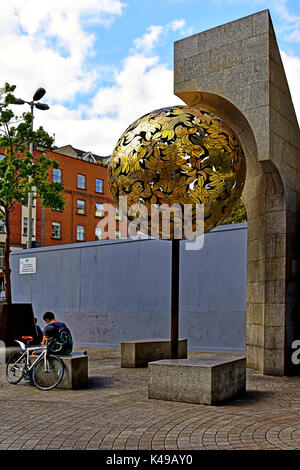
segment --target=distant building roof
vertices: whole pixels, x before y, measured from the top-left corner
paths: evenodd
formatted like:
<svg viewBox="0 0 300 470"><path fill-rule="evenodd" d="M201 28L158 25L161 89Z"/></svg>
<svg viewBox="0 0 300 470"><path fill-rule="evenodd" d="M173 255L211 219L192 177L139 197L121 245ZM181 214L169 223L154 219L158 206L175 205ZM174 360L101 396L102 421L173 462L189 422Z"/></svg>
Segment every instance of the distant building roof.
<svg viewBox="0 0 300 470"><path fill-rule="evenodd" d="M103 156L97 155L93 153L90 151L85 151L75 148L71 145L69 145L71 144L60 147L55 147L53 150L58 153L75 158L81 159L87 161L94 163L105 163L110 159L110 155L108 156Z"/></svg>

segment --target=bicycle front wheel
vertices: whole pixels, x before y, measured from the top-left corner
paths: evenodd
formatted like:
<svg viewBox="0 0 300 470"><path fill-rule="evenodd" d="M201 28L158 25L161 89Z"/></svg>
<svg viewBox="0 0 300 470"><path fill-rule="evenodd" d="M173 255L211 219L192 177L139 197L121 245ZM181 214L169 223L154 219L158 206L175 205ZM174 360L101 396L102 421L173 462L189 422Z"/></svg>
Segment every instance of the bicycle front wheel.
<svg viewBox="0 0 300 470"><path fill-rule="evenodd" d="M64 370L64 365L60 357L53 355L48 355L45 359L44 355L36 364L33 369L32 378L34 383L36 387L42 390L49 390L57 386L60 382L63 376Z"/></svg>
<svg viewBox="0 0 300 470"><path fill-rule="evenodd" d="M6 367L6 377L7 381L11 384L15 384L19 383L25 374L24 375L24 370L26 366L26 361L25 357L26 356L22 357L22 353L16 352L11 355L8 360Z"/></svg>

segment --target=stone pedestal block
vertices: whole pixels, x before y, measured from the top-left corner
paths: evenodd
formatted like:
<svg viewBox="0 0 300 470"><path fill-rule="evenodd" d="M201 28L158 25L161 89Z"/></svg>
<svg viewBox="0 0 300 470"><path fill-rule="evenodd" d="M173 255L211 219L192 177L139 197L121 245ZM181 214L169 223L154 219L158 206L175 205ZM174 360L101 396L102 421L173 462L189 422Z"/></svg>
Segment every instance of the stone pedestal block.
<svg viewBox="0 0 300 470"><path fill-rule="evenodd" d="M243 394L246 389L246 360L245 356L217 356L201 358L170 360L164 360L148 363L149 374L148 391L148 397L156 399L193 403L212 405Z"/></svg>
<svg viewBox="0 0 300 470"><path fill-rule="evenodd" d="M56 388L61 389L78 389L87 388L88 384L88 357L86 351L75 351L68 355L60 355L60 357L63 361L64 365L64 374L62 380ZM31 363L36 358L32 355L30 359ZM29 384L33 385L32 379Z"/></svg>
<svg viewBox="0 0 300 470"><path fill-rule="evenodd" d="M166 359L170 358L170 339L142 339L144 340L121 342L121 367L146 367L150 361L156 361L162 359ZM178 345L178 352L179 358L187 358L187 339L180 339Z"/></svg>
<svg viewBox="0 0 300 470"><path fill-rule="evenodd" d="M69 355L61 356L64 363L64 374L62 380L57 388L66 389L72 389L87 388L88 384L88 357L86 351L82 352L74 351L76 352L72 352L71 357Z"/></svg>

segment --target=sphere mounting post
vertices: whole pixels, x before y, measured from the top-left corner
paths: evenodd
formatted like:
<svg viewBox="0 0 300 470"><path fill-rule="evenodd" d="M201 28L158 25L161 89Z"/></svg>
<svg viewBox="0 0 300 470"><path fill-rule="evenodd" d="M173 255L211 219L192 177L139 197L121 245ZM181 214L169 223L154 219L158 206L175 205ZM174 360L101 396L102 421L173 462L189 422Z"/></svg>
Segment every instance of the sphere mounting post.
<svg viewBox="0 0 300 470"><path fill-rule="evenodd" d="M171 329L171 334L170 355L171 359L178 359L178 345L179 323L179 312L180 280L180 239L173 239L171 242L172 245L171 254L172 259L171 264Z"/></svg>

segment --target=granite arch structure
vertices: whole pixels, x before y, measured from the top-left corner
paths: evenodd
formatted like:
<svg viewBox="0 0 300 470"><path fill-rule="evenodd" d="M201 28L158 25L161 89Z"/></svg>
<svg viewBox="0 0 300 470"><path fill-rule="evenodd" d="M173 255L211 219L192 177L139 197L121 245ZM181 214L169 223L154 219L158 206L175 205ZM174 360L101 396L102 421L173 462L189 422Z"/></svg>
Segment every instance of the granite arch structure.
<svg viewBox="0 0 300 470"><path fill-rule="evenodd" d="M299 374L299 366L292 363L293 341L300 338L299 281L299 250L297 246L300 235L299 217L300 211L300 138L299 127L269 12L266 10L175 42L174 91L186 104L201 107L216 114L228 124L240 139L246 156L247 171L245 186L242 197L248 216L247 301L246 324L247 366L270 375L284 375Z"/></svg>

